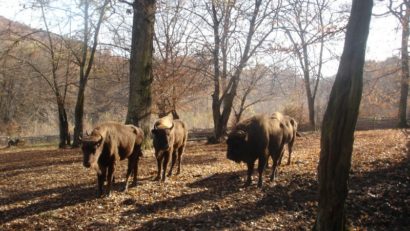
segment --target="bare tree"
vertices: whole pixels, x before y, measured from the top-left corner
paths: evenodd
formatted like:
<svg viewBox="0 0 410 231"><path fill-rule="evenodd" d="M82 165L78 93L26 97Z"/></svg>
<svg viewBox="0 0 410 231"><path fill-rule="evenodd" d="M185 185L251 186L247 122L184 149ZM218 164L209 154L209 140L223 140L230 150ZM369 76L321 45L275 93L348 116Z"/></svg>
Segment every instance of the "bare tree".
<svg viewBox="0 0 410 231"><path fill-rule="evenodd" d="M333 52L327 52L328 58L324 54L325 48L325 43L334 38L342 31L343 27L339 27L343 19L343 14L340 14L331 9L331 5L332 1L328 0L287 0L287 6L283 13L281 21L282 27L291 45L290 49L294 54L302 74L304 80L308 107L310 125L315 128L315 101L320 80L323 76L322 71L323 65L334 57L328 56Z"/></svg>
<svg viewBox="0 0 410 231"><path fill-rule="evenodd" d="M247 70L244 70L243 77L240 82L240 86L238 90L238 95L236 98L233 108L234 113L235 117L235 122L239 122L243 114L246 110L259 103L270 100L276 94L273 90L273 85L276 74L272 72L275 68L272 67L270 68L264 65L258 64L256 66Z"/></svg>
<svg viewBox="0 0 410 231"><path fill-rule="evenodd" d="M59 148L64 147L70 144L69 124L65 106L68 88L71 84L72 72L72 64L73 58L70 51L65 46L64 38L51 32L49 26L50 20L46 15L46 9L49 3L39 0L34 2L32 7L41 11L40 15L44 28L43 30L37 30L18 32L13 32L11 37L14 41L4 54L3 58L10 58L18 61L24 66L28 67L35 77L43 79L47 84L53 93L57 107L59 123L59 129L60 139ZM13 52L13 50L25 46L25 49L19 49L19 52Z"/></svg>
<svg viewBox="0 0 410 231"><path fill-rule="evenodd" d="M208 50L211 55L212 65L210 76L213 82L212 105L212 110L214 126L214 141L219 142L226 131L228 122L231 114L234 100L236 96L242 72L249 62L255 55L276 28L275 24L281 1L264 1L260 0L250 1L231 0L227 1L209 1L203 6L207 14L196 13L196 15L203 21L198 25L202 37L197 40L202 40L204 47ZM199 5L194 8L200 8ZM211 38L214 40L207 40Z"/></svg>
<svg viewBox="0 0 410 231"><path fill-rule="evenodd" d="M205 80L200 74L199 69L201 64L195 56L195 50L190 48L194 45L194 35L195 27L191 25L191 20L193 13L183 8L184 0L169 0L157 3L157 17L155 25L156 31L154 38L154 67L153 98L159 115L162 116L181 108L186 104L202 96L201 92L206 89Z"/></svg>
<svg viewBox="0 0 410 231"><path fill-rule="evenodd" d="M409 31L410 9L410 0L405 0L397 1L389 0L389 4L388 6L390 13L394 15L398 19L400 23L402 28L401 47L401 82L399 107L398 112L398 116L399 122L398 126L402 128L408 127L407 120L407 101L409 89L409 73L410 75L409 66L408 46L409 36ZM394 4L398 2L398 5Z"/></svg>
<svg viewBox="0 0 410 231"><path fill-rule="evenodd" d="M84 95L86 87L94 62L94 57L97 50L99 32L110 0L104 0L101 6L97 6L95 10L97 13L97 19L96 23L92 22L92 15L90 15L90 3L94 1L87 0L83 0L80 4L83 8L84 17L83 38L81 48L81 52L74 51L73 53L79 66L79 87L78 91L76 104L75 109L75 117L74 138L73 147L78 147L80 144L80 137L82 137L83 127L84 103L85 97ZM93 39L89 38L93 36Z"/></svg>
<svg viewBox="0 0 410 231"><path fill-rule="evenodd" d="M344 47L335 81L332 89L322 126L320 159L318 168L319 188L319 203L316 221L313 230L346 230L345 201L348 191L348 182L354 138L354 132L359 112L363 85L363 69L365 57L365 52L373 3L373 0L353 0L352 8L350 18L347 26L347 30Z"/></svg>

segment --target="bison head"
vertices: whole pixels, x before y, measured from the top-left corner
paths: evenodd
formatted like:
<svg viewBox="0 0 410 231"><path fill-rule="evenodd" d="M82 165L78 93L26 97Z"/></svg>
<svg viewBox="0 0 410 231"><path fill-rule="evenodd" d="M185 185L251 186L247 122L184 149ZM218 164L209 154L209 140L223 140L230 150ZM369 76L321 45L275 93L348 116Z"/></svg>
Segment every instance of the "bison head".
<svg viewBox="0 0 410 231"><path fill-rule="evenodd" d="M98 159L103 150L103 138L101 135L97 134L92 134L92 135L84 137L82 141L83 163L84 167L88 168L92 166L96 166L98 161Z"/></svg>
<svg viewBox="0 0 410 231"><path fill-rule="evenodd" d="M234 131L228 135L227 144L228 148L227 149L227 158L234 161L238 163L244 160L244 156L246 155L247 149L248 136L246 132L242 130L238 130Z"/></svg>
<svg viewBox="0 0 410 231"><path fill-rule="evenodd" d="M165 150L169 149L173 142L173 137L172 133L174 126L174 122L170 127L166 127L162 126L161 125L156 123L154 126L154 129L151 130L153 137L153 139L154 147L161 150Z"/></svg>

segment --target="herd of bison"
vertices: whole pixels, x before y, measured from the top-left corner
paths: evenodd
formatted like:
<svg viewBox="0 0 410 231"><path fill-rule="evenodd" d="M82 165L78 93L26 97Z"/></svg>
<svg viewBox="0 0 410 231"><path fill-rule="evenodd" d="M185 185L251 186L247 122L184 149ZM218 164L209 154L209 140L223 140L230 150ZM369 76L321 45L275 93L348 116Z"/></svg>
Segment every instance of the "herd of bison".
<svg viewBox="0 0 410 231"><path fill-rule="evenodd" d="M0 153L0 230L27 229L74 230L127 230L131 229L180 230L214 229L275 230L307 230L313 226L317 204L317 181L316 170L320 148L318 131L299 134L296 121L291 117L277 113L269 116L257 115L239 123L228 133L226 143L216 144L206 144L202 142L188 142L188 129L184 122L167 116L156 121L151 131L153 139L153 151L141 149L145 133L140 128L116 123L102 123L82 138L82 148L61 150L12 148ZM410 144L408 130L372 130L356 132L348 198L346 206L349 225L355 230L409 230L410 189L409 158ZM252 175L257 160L258 184L252 184ZM95 177L87 168L97 173L97 198L95 192ZM288 154L287 165L281 164L284 153ZM268 166L269 182L262 179ZM133 175L132 186L129 190L129 177ZM125 183L121 176L124 172L120 169L125 169ZM294 158L290 160L294 148Z"/></svg>
<svg viewBox="0 0 410 231"><path fill-rule="evenodd" d="M247 164L247 179L245 185L249 187L254 169L255 161L258 160L258 187L262 187L264 170L270 157L273 161L270 181L274 180L277 167L280 163L284 152L284 147L288 144L289 156L288 163L289 165L293 144L297 134L297 121L291 117L275 111L271 116L263 115L254 116L237 124L229 134L227 140L227 158L238 163L243 162ZM143 155L141 147L144 139L144 132L138 127L131 125L124 125L119 123L109 122L99 125L82 139L83 163L84 167L94 169L97 173L97 197L102 197L104 184L106 180L106 195L111 196L111 187L114 180L115 167L118 161L128 158L128 164L125 181L124 191L128 191L128 181L131 173L134 173L133 186L137 184L139 157ZM180 174L182 157L188 138L188 129L185 123L170 114L157 120L152 129L153 144L157 163L157 175L155 180L165 181L167 176L171 176L175 163L178 162L178 168L176 174ZM170 158L172 162L167 175L166 172Z"/></svg>

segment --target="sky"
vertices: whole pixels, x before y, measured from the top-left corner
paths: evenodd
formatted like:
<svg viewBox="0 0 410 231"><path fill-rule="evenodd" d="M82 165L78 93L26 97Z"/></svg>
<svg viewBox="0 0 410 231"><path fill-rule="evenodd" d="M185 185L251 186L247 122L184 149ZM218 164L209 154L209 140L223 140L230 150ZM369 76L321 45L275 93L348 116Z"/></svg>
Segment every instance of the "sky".
<svg viewBox="0 0 410 231"><path fill-rule="evenodd" d="M399 28L397 31L398 25L398 20L392 16L387 17L372 17L367 45L366 58L368 60L375 60L380 61L395 55L399 55L401 32ZM23 23L34 28L39 28L36 16L28 13L21 12L22 7L19 3L23 0L0 0L0 15L12 20ZM380 1L375 1L375 6L372 11L375 13L383 13L386 9L381 5ZM345 0L341 1L347 2Z"/></svg>

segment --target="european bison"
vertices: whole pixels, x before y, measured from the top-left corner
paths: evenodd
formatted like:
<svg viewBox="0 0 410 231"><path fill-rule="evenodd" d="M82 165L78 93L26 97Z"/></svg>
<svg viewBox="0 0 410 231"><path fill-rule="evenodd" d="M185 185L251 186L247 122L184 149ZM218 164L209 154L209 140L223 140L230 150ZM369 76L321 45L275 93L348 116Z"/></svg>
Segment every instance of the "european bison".
<svg viewBox="0 0 410 231"><path fill-rule="evenodd" d="M291 156L294 144L296 137L301 135L297 132L297 128L298 124L295 119L289 116L281 114L282 113L276 112L272 114L271 118L273 119L277 119L283 123L284 127L284 143L287 144L288 148L288 160L287 165L290 165L291 161ZM279 165L280 165L282 158L284 154L284 148L280 158L279 159Z"/></svg>
<svg viewBox="0 0 410 231"><path fill-rule="evenodd" d="M185 123L178 119L174 120L170 116L166 116L156 121L152 130L153 138L153 145L155 149L155 156L157 160L157 165L158 171L155 180L160 180L165 181L166 177L165 175L170 156L172 155L171 166L168 173L168 177L172 175L172 171L176 160L178 158L178 167L176 175L180 173L181 165L181 160L186 144L188 135L188 131ZM162 169L162 179L160 176Z"/></svg>
<svg viewBox="0 0 410 231"><path fill-rule="evenodd" d="M252 180L251 176L253 172L255 162L258 158L258 170L259 176L258 187L262 187L263 177L262 175L268 159L270 155L274 161L272 168L272 173L269 180L273 181L275 175L276 167L284 146L284 125L279 120L270 118L264 115L258 115L260 116L255 116L243 121L236 125L232 132L228 136L227 143L228 147L227 152L227 158L236 162L245 162L248 168L246 186L250 185Z"/></svg>
<svg viewBox="0 0 410 231"><path fill-rule="evenodd" d="M137 184L137 177L139 156L142 155L141 146L144 136L143 131L139 128L132 125L125 125L112 122L108 122L95 127L90 135L85 136L82 140L83 164L86 168L91 168L95 169L97 173L98 187L97 196L100 197L103 192L104 181L107 180L107 196L110 196L111 187L113 180L116 162L128 158L128 166L126 175L124 191L128 190L128 182L131 172L134 171L133 185Z"/></svg>
<svg viewBox="0 0 410 231"><path fill-rule="evenodd" d="M9 137L8 138L8 142L7 147L16 146L18 146L20 142L20 139L18 138L14 139L14 140Z"/></svg>

